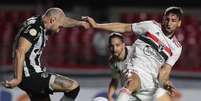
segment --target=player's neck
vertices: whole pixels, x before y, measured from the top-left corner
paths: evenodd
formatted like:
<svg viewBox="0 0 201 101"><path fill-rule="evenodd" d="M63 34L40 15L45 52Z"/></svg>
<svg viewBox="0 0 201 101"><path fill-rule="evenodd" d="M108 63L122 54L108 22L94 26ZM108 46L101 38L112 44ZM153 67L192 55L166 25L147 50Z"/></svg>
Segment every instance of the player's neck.
<svg viewBox="0 0 201 101"><path fill-rule="evenodd" d="M166 36L171 39L174 35L174 32L171 32L171 33L165 30L164 31L164 27L162 30L165 35Z"/></svg>
<svg viewBox="0 0 201 101"><path fill-rule="evenodd" d="M168 32L163 33L170 39L172 39L173 35L174 37L174 32L170 33Z"/></svg>
<svg viewBox="0 0 201 101"><path fill-rule="evenodd" d="M166 35L166 36L171 39L172 39L172 38L174 35L174 33L170 33L172 34Z"/></svg>

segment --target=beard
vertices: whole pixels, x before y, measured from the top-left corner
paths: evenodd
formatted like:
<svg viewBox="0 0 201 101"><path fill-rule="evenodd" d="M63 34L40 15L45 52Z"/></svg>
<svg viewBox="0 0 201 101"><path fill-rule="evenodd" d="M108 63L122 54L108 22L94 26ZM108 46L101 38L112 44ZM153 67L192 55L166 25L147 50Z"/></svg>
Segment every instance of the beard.
<svg viewBox="0 0 201 101"><path fill-rule="evenodd" d="M54 31L48 30L46 31L47 35L51 35L55 33Z"/></svg>

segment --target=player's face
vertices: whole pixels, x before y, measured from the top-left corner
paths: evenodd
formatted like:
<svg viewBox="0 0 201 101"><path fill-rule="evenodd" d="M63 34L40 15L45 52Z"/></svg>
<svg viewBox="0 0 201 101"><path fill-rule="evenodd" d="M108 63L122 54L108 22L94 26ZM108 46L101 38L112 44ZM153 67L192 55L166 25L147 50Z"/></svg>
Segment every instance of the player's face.
<svg viewBox="0 0 201 101"><path fill-rule="evenodd" d="M56 17L58 18L54 18L52 24L51 30L54 32L59 32L61 27L62 27L63 19L64 18L60 18Z"/></svg>
<svg viewBox="0 0 201 101"><path fill-rule="evenodd" d="M172 13L169 13L169 14L163 17L163 27L166 32L172 34L170 33L174 33L179 26L180 28L181 22L181 21L177 15Z"/></svg>
<svg viewBox="0 0 201 101"><path fill-rule="evenodd" d="M113 53L111 54L117 57L119 57L125 48L125 44L118 38L112 38L111 41L109 48L111 53Z"/></svg>

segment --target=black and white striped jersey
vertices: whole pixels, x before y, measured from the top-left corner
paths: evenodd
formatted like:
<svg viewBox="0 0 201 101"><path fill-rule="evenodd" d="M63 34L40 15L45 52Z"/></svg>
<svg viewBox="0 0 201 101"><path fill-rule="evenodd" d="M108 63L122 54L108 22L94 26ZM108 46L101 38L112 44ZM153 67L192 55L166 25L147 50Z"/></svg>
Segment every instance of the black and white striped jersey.
<svg viewBox="0 0 201 101"><path fill-rule="evenodd" d="M44 25L42 21L42 17L40 16L36 17L32 17L28 19L24 22L15 39L15 42L13 46L13 58L15 58L15 50L18 46L18 41L20 37L24 37L25 38L33 44L26 54L25 57L23 72L23 76L25 77L29 77L30 75L34 73L38 73L43 71L43 68L41 66L41 60L40 60L42 53L43 49L46 45L47 39L48 41L48 36L45 29Z"/></svg>

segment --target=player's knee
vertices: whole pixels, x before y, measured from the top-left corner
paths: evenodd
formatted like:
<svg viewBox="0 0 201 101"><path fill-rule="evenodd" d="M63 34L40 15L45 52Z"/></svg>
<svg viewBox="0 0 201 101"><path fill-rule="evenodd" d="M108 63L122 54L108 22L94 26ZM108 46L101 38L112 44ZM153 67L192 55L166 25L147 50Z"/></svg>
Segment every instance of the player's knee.
<svg viewBox="0 0 201 101"><path fill-rule="evenodd" d="M63 86L64 86L65 92L68 92L73 90L77 88L78 86L79 88L79 86L78 82L74 80L69 80L71 81L65 82Z"/></svg>
<svg viewBox="0 0 201 101"><path fill-rule="evenodd" d="M75 99L79 93L80 89L80 86L79 86L74 89L68 92L65 92L64 95L69 98L71 99Z"/></svg>
<svg viewBox="0 0 201 101"><path fill-rule="evenodd" d="M72 86L70 90L73 90L79 87L79 83L77 81L73 80Z"/></svg>
<svg viewBox="0 0 201 101"><path fill-rule="evenodd" d="M139 84L141 84L139 76L136 74L134 73L128 78L126 87L132 92L134 92L140 89L141 85Z"/></svg>

